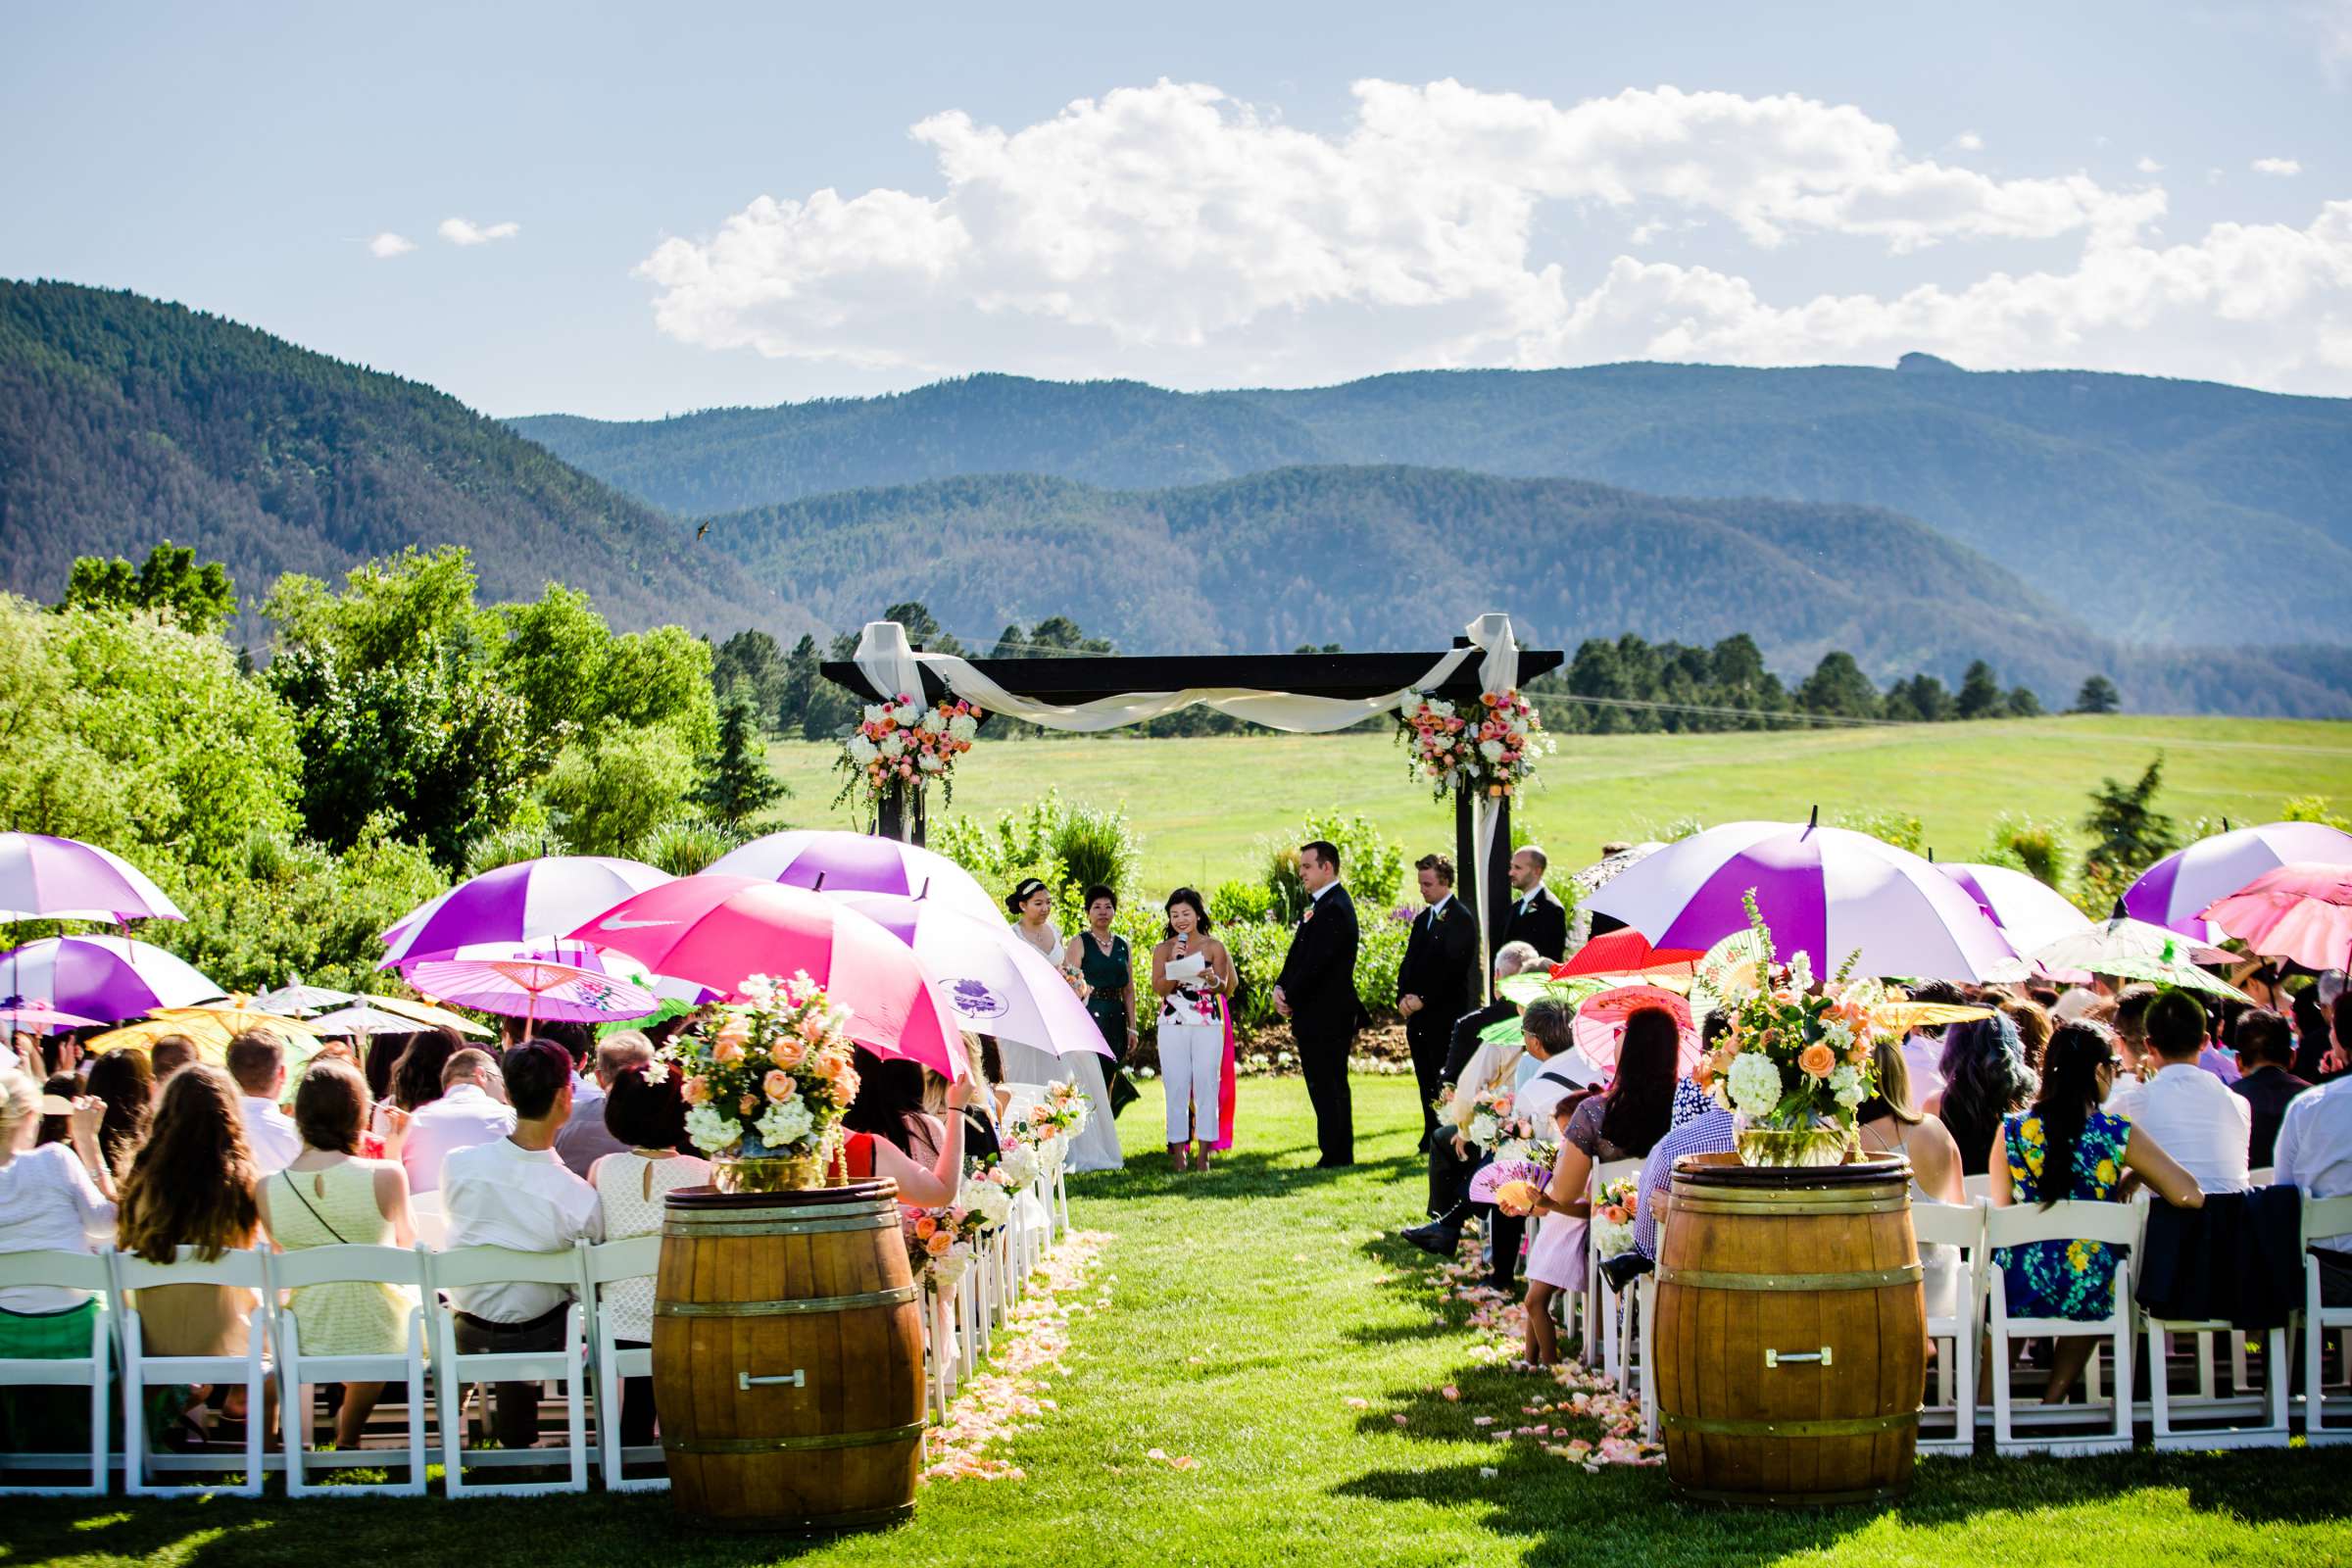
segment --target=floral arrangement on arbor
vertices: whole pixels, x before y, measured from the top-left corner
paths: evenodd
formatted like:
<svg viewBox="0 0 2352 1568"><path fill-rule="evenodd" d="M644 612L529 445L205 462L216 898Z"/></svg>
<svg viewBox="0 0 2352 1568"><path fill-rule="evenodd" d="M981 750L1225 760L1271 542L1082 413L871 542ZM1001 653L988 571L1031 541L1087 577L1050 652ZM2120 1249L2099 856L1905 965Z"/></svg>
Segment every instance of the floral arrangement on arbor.
<svg viewBox="0 0 2352 1568"><path fill-rule="evenodd" d="M1640 1205L1639 1181L1637 1177L1619 1177L1603 1185L1592 1207L1591 1221L1595 1250L1602 1258L1616 1256L1635 1250L1634 1228Z"/></svg>
<svg viewBox="0 0 2352 1568"><path fill-rule="evenodd" d="M1435 798L1444 800L1465 784L1486 797L1513 798L1535 775L1537 756L1554 749L1535 709L1517 689L1483 694L1477 706L1457 705L1427 692L1415 693L1398 711L1399 735L1409 751L1412 773L1427 782Z"/></svg>
<svg viewBox="0 0 2352 1568"><path fill-rule="evenodd" d="M865 706L858 724L848 733L836 769L846 775L835 804L856 800L871 808L894 784L940 783L944 799L952 799L955 760L972 746L984 712L965 700L944 698L927 708L917 699L903 693L890 702Z"/></svg>
<svg viewBox="0 0 2352 1568"><path fill-rule="evenodd" d="M710 1004L659 1051L647 1076L658 1081L673 1069L682 1074L688 1137L702 1152L721 1159L810 1160L821 1154L858 1090L853 1046L845 1031L849 1017L804 970L784 979L756 974L745 978L738 989L742 1003Z"/></svg>
<svg viewBox="0 0 2352 1568"><path fill-rule="evenodd" d="M1742 899L1749 920L1748 950L1702 965L1692 990L1728 1018L1731 1032L1701 1063L1695 1076L1720 1103L1757 1132L1785 1134L1786 1160L1760 1157L1773 1145L1742 1135L1741 1157L1751 1163L1832 1163L1852 1141L1857 1109L1876 1088L1870 1059L1878 1027L1874 1015L1887 994L1877 979L1849 980L1852 958L1825 985L1817 985L1808 955L1799 951L1783 966L1775 966L1772 939L1751 888Z"/></svg>

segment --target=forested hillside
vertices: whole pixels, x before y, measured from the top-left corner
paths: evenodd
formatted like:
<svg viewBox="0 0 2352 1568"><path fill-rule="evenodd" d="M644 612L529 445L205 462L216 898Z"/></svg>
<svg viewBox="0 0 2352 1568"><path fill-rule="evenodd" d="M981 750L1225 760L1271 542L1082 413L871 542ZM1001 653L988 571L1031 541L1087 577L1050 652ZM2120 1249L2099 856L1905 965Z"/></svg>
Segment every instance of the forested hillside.
<svg viewBox="0 0 2352 1568"><path fill-rule="evenodd" d="M2341 612L2352 584L2352 401L2289 397L2205 383L2082 372L1968 373L1917 355L1901 368L1754 369L1642 364L1548 371L1411 371L1318 390L1177 394L1127 382L1068 384L981 375L891 397L717 411L641 424L532 417L515 426L587 470L675 512L697 514L960 473L1034 471L1115 487L1156 487L1232 477L1284 464L1398 464L1589 479L1659 495L1788 499L1883 507L1917 517L2013 570L2115 638L2178 644L2352 642Z"/></svg>
<svg viewBox="0 0 2352 1568"><path fill-rule="evenodd" d="M42 601L57 597L77 555L139 556L167 537L223 564L251 601L284 570L335 579L358 562L414 544L468 546L490 598L534 599L551 576L587 591L622 625L676 621L722 634L757 616L797 632L803 623L773 596L745 582L722 558L693 550L690 533L643 503L607 487L432 388L328 359L219 318L127 294L63 284L0 282L0 587Z"/></svg>

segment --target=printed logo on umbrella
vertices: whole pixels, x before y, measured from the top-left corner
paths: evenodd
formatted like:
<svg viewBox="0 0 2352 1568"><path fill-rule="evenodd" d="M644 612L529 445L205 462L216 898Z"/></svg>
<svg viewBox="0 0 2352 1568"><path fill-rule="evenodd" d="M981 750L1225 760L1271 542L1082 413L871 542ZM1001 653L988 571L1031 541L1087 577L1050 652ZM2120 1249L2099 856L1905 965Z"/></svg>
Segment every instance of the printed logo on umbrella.
<svg viewBox="0 0 2352 1568"><path fill-rule="evenodd" d="M1004 1016L1009 1009L1009 1004L981 981L966 979L956 982L951 992L950 1003L960 1015L973 1018L994 1018Z"/></svg>

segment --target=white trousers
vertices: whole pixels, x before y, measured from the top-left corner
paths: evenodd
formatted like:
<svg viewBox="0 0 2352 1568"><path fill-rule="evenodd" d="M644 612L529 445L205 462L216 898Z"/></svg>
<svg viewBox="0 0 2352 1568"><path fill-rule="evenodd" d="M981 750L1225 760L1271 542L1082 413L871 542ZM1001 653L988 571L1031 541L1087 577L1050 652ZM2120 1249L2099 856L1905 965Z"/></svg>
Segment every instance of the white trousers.
<svg viewBox="0 0 2352 1568"><path fill-rule="evenodd" d="M1162 1018L1156 1033L1166 1102L1167 1144L1179 1146L1196 1138L1207 1145L1219 1137L1219 1102L1224 1039L1222 1024L1179 1025Z"/></svg>

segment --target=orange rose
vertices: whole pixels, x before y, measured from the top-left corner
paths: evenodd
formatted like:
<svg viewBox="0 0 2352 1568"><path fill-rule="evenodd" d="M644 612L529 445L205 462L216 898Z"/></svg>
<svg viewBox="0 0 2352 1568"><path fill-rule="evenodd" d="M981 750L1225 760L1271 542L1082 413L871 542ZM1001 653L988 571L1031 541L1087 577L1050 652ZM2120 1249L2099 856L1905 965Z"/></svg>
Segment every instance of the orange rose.
<svg viewBox="0 0 2352 1568"><path fill-rule="evenodd" d="M925 1250L932 1257L940 1257L946 1255L954 1245L954 1238L950 1233L943 1231L936 1231L925 1241Z"/></svg>
<svg viewBox="0 0 2352 1568"><path fill-rule="evenodd" d="M1805 1048L1798 1059L1798 1067L1808 1076L1818 1079L1827 1078L1837 1066L1837 1055L1827 1044L1817 1042Z"/></svg>
<svg viewBox="0 0 2352 1568"><path fill-rule="evenodd" d="M746 1094L739 1099L739 1113L745 1117L753 1117L760 1113L761 1103L758 1096Z"/></svg>
<svg viewBox="0 0 2352 1568"><path fill-rule="evenodd" d="M926 1240L938 1231L938 1224L934 1216L924 1215L916 1219L913 1226L914 1234L918 1240Z"/></svg>
<svg viewBox="0 0 2352 1568"><path fill-rule="evenodd" d="M790 1098L798 1087L791 1076L781 1070L772 1070L765 1074L762 1084L763 1093L769 1101L780 1102Z"/></svg>
<svg viewBox="0 0 2352 1568"><path fill-rule="evenodd" d="M740 1061L746 1053L744 1047L747 1036L743 1031L735 1030L722 1033L713 1041L711 1054L714 1062L724 1064Z"/></svg>
<svg viewBox="0 0 2352 1568"><path fill-rule="evenodd" d="M802 1042L793 1036L788 1035L778 1039L771 1047L768 1054L771 1059L783 1068L797 1068L806 1060L807 1051Z"/></svg>
<svg viewBox="0 0 2352 1568"><path fill-rule="evenodd" d="M711 1093L707 1080L699 1076L686 1078L681 1089L681 1097L689 1105L700 1105L708 1102Z"/></svg>

